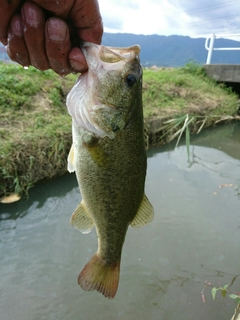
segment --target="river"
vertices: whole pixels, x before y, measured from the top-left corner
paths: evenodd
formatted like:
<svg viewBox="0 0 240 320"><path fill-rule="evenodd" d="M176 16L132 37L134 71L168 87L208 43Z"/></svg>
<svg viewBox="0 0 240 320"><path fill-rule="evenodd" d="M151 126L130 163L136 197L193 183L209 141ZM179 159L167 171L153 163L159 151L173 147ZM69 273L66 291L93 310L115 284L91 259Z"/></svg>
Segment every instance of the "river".
<svg viewBox="0 0 240 320"><path fill-rule="evenodd" d="M74 173L41 184L30 190L30 197L9 205L0 204L0 319L5 320L101 320L131 320L135 319L186 320L215 319L222 320L231 319L236 303L227 296L223 299L219 291L214 302L211 296L211 286L217 287L231 284L228 294L240 290L240 256L239 252L240 230L240 125L237 123L206 130L192 138L189 157L183 142L177 149L173 150L174 144L158 147L152 147L148 152L148 169L146 181L146 192L155 209L155 219L151 224L139 229L129 228L123 250L119 288L116 297L110 301L97 292L83 292L77 283L78 275L84 265L96 251L97 241L95 232L85 235L70 227L68 223L71 214L81 199ZM206 280L210 285L205 286Z"/></svg>

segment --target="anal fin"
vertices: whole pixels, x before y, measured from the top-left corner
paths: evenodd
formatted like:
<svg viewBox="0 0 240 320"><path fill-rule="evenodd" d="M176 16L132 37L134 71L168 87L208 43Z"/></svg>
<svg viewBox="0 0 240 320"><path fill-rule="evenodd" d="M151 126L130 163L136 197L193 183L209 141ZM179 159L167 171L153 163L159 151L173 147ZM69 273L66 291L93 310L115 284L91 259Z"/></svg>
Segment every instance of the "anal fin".
<svg viewBox="0 0 240 320"><path fill-rule="evenodd" d="M81 231L84 234L91 232L91 231L94 226L94 222L87 210L83 201L78 205L78 206L72 215L70 221L69 220L70 225Z"/></svg>
<svg viewBox="0 0 240 320"><path fill-rule="evenodd" d="M137 213L132 222L131 221L131 226L134 227L141 227L146 224L152 221L154 216L154 211L153 207L149 201L145 194L144 194L143 198Z"/></svg>

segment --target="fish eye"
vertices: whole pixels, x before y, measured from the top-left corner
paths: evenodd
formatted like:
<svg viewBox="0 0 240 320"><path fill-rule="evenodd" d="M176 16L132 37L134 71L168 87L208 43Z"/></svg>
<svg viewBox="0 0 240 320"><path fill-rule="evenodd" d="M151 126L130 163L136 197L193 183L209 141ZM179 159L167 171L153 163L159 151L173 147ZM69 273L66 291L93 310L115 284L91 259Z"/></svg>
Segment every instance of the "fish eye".
<svg viewBox="0 0 240 320"><path fill-rule="evenodd" d="M132 74L128 74L125 79L126 82L129 87L132 87L135 83L137 81L136 77Z"/></svg>

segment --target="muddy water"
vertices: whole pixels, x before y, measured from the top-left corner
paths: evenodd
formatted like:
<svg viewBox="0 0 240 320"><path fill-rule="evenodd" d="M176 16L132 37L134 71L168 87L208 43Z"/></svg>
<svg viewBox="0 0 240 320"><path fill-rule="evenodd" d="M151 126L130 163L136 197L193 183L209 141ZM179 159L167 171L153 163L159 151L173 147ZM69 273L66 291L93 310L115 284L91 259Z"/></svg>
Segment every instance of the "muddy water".
<svg viewBox="0 0 240 320"><path fill-rule="evenodd" d="M96 292L84 292L77 284L77 276L81 269L96 250L97 242L95 233L84 235L67 225L70 215L80 201L80 196L74 175L68 175L38 186L31 190L29 200L23 200L11 205L0 205L0 320L34 320L123 319L167 319L189 320L212 319L225 320L231 318L236 303L229 298L222 299L218 294L214 302L211 297L211 287L205 287L204 282L208 280L214 287L232 283L230 291L240 291L240 256L239 252L240 234L240 175L240 125L236 124L221 127L206 131L192 140L189 160L184 144L173 151L173 146L155 147L148 151L148 171L146 183L146 192L155 208L155 218L152 223L140 229L129 229L123 249L119 290L114 300L108 300ZM202 298L202 289L205 300L204 304Z"/></svg>

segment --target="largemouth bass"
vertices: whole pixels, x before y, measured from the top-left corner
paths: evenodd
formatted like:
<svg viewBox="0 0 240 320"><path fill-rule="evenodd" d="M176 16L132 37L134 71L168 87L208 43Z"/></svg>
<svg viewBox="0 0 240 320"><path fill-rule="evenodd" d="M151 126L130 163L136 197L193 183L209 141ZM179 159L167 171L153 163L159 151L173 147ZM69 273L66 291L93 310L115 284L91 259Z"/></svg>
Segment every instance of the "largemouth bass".
<svg viewBox="0 0 240 320"><path fill-rule="evenodd" d="M68 169L71 173L75 170L82 197L82 201L72 215L70 224L84 233L88 233L95 226L98 238L98 249L96 253L83 269L78 278L78 283L84 291L97 290L108 298L114 298L118 287L121 253L128 226L139 227L153 220L153 208L144 192L146 169L146 157L144 137L142 99L142 70L139 59L140 49L138 45L127 48L120 48L106 47L89 43L85 43L82 48L89 67L88 71L82 74L68 95L67 100L68 111L72 118L72 126L73 144L68 157Z"/></svg>

